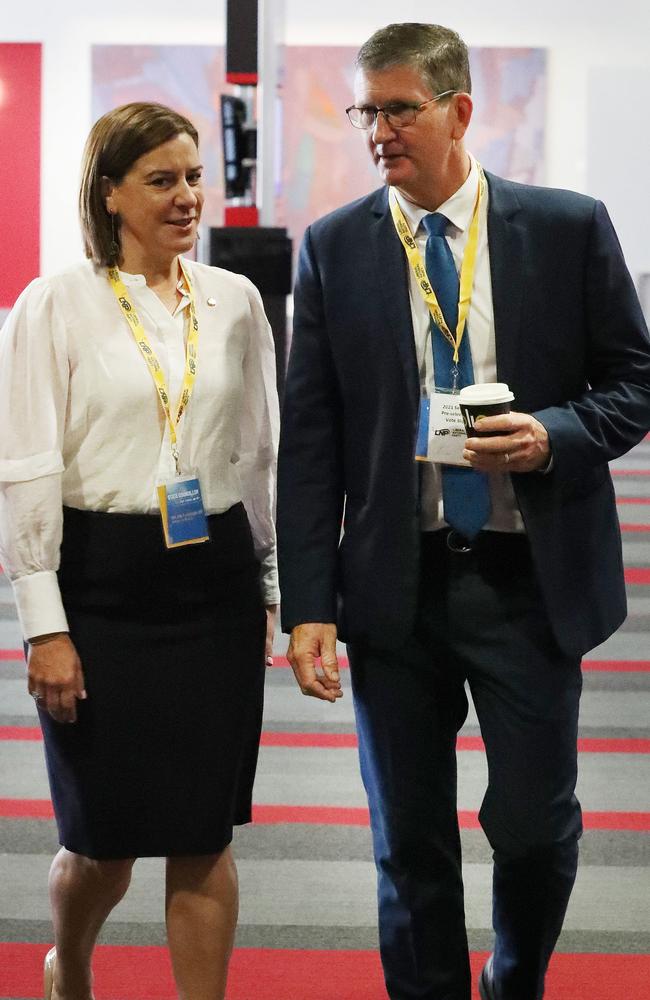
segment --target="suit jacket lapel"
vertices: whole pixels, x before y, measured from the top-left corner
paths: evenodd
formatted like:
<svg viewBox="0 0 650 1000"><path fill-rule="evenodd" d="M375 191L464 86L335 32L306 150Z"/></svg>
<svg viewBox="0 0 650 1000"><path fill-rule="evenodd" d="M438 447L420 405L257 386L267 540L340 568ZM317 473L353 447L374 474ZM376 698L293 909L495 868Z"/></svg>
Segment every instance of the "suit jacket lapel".
<svg viewBox="0 0 650 1000"><path fill-rule="evenodd" d="M409 398L415 414L419 406L419 379L410 305L408 267L404 252L396 233L388 205L387 188L379 190L371 207L374 217L371 222L369 234L369 250L374 257L376 276L377 314L383 326L387 326L395 339L405 378Z"/></svg>
<svg viewBox="0 0 650 1000"><path fill-rule="evenodd" d="M489 192L488 219L488 239L495 328L497 368L499 380L511 384L516 383L517 357L521 327L521 317L526 247L523 230L517 223L516 217L520 210L520 205L512 184L486 172Z"/></svg>
<svg viewBox="0 0 650 1000"><path fill-rule="evenodd" d="M520 205L512 184L486 172L489 191L488 222L488 236L495 328L498 379L510 383L516 383L517 355L521 325L525 255L524 230L518 226L516 217L520 211ZM387 325L395 338L413 411L417 412L419 401L419 380L410 308L408 266L403 249L395 232L388 204L387 188L378 191L370 207L373 216L369 231L369 250L375 261L378 310L378 320Z"/></svg>

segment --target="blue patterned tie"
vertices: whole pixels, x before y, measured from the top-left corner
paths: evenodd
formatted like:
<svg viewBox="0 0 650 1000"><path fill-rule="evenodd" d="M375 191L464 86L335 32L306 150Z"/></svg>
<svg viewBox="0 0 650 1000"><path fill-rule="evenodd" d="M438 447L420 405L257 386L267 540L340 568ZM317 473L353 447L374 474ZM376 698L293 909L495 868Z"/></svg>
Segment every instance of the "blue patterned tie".
<svg viewBox="0 0 650 1000"><path fill-rule="evenodd" d="M485 524L490 514L490 501L487 475L467 467L441 465L444 518L449 525L471 541ZM439 212L424 216L422 224L428 235L425 253L425 263L428 278L434 289L450 332L455 333L458 313L459 279L451 250L445 237L448 219ZM435 380L436 389L452 389L453 348L430 318ZM467 326L459 350L458 375L458 387L473 384L474 378Z"/></svg>

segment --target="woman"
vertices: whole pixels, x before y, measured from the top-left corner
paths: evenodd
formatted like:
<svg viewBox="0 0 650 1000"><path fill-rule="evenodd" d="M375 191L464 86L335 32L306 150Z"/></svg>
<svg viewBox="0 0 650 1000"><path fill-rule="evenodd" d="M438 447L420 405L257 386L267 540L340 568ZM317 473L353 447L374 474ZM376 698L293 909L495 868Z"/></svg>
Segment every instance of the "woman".
<svg viewBox="0 0 650 1000"><path fill-rule="evenodd" d="M129 885L133 861L140 856L166 856L166 928L179 995L187 1000L223 999L237 915L237 874L229 847L233 825L250 821L252 788L261 723L265 641L269 656L277 591L273 518L274 470L278 420L272 336L257 291L244 277L182 259L195 243L203 200L197 133L189 120L161 105L137 103L112 110L94 125L85 148L80 196L81 222L89 261L47 279L37 279L21 295L0 336L0 558L11 580L28 651L28 687L38 706L61 847L49 874L55 945L46 960L45 989L51 1000L88 1000L92 995L91 954L100 928Z"/></svg>

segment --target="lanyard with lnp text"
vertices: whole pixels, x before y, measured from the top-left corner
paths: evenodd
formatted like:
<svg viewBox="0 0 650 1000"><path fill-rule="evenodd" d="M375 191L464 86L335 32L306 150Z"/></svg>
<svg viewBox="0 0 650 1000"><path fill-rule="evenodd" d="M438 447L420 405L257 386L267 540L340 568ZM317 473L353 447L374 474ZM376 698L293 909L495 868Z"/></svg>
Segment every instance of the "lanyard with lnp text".
<svg viewBox="0 0 650 1000"><path fill-rule="evenodd" d="M455 365L459 360L459 351L463 336L470 305L475 272L478 243L480 207L486 185L485 177L481 167L478 163L479 183L465 251L461 267L457 324L455 335L449 329L427 274L421 255L393 190L389 188L389 200L392 217L399 238L402 243L422 296L436 325L451 345L454 351L453 358Z"/></svg>
<svg viewBox="0 0 650 1000"><path fill-rule="evenodd" d="M161 366L146 334L143 325L131 300L128 291L121 278L117 267L108 268L108 278L116 298L130 327L139 349L150 371L169 426L172 453L178 475L180 471L176 429L192 395L197 369L197 352L199 333L199 327L195 309L194 293L189 273L183 261L179 257L179 261L189 294L190 321L186 352L184 376L179 399L176 409L175 418L171 415L168 389Z"/></svg>

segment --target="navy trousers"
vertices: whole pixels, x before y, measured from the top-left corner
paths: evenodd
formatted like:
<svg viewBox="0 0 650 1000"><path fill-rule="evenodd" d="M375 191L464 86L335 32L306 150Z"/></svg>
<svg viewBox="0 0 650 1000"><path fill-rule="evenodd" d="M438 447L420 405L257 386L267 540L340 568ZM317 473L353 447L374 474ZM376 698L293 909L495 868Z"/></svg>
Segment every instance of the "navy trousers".
<svg viewBox="0 0 650 1000"><path fill-rule="evenodd" d="M470 687L486 748L489 777L479 819L494 852L493 888L494 968L497 1000L538 1000L543 996L545 972L562 923L576 873L582 812L574 793L577 774L577 728L581 680L580 661L563 655L552 634L534 576L526 536L481 532L471 553L452 552L446 544L447 531L423 534L418 617L414 633L401 649L388 651L367 643L351 643L349 651L362 776L368 797L378 882L380 950L390 1000L470 1000L470 972L464 913L460 841L456 808L456 735L468 712L464 683Z"/></svg>

